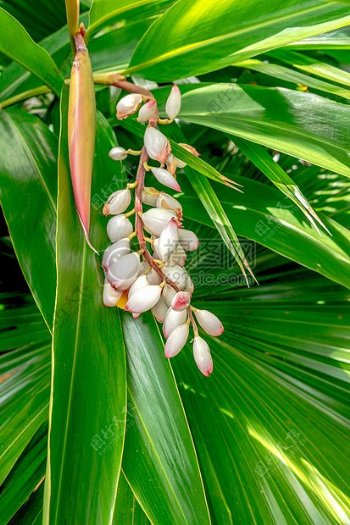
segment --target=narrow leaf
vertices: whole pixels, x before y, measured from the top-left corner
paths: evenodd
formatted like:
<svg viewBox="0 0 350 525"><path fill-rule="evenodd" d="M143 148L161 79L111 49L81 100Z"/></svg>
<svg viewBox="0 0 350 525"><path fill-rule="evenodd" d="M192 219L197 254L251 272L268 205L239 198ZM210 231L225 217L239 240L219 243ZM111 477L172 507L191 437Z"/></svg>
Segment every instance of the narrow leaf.
<svg viewBox="0 0 350 525"><path fill-rule="evenodd" d="M0 6L0 51L23 66L34 74L50 87L57 94L59 94L63 81L63 79L56 65L46 50L34 42L24 28L15 18L2 8Z"/></svg>
<svg viewBox="0 0 350 525"><path fill-rule="evenodd" d="M182 98L182 108L180 117L193 123L211 127L289 154L344 175L350 176L350 161L348 153L350 134L348 123L350 119L350 107L313 94L299 92L280 88L266 88L247 85L223 84L214 84L185 93Z"/></svg>

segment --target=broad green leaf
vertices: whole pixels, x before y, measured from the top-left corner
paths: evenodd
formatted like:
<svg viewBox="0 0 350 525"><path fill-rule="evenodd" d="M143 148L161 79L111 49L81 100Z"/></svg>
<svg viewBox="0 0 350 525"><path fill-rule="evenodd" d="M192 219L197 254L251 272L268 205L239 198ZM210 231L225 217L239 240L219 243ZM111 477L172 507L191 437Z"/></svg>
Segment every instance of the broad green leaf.
<svg viewBox="0 0 350 525"><path fill-rule="evenodd" d="M0 524L7 525L16 513L19 508L23 505L34 490L38 488L38 485L42 484L45 474L47 443L47 425L46 422L29 443L26 449L16 463L10 474L2 486L0 497L0 505L1 509ZM29 523L23 521L21 523Z"/></svg>
<svg viewBox="0 0 350 525"><path fill-rule="evenodd" d="M238 236L243 236L271 249L345 286L350 287L350 248L349 231L334 220L321 217L332 236L317 231L307 223L302 212L277 190L272 187L244 178L236 178L244 185L244 193L229 192L218 185L215 190L228 218L233 225ZM198 202L198 198L193 193L185 180L181 181L185 193L182 199L185 216L207 226L214 227L206 211Z"/></svg>
<svg viewBox="0 0 350 525"><path fill-rule="evenodd" d="M288 49L309 50L329 50L333 49L337 50L339 49L343 50L350 49L350 40L348 30L347 28L338 30L308 38L297 42L292 43L287 46Z"/></svg>
<svg viewBox="0 0 350 525"><path fill-rule="evenodd" d="M256 59L251 59L244 61L233 64L237 67L243 67L263 74L271 77L274 79L280 79L296 85L296 87L306 86L306 88L311 88L323 92L338 96L346 99L350 99L350 90L332 84L315 78L311 76L280 65L265 60L263 61Z"/></svg>
<svg viewBox="0 0 350 525"><path fill-rule="evenodd" d="M319 0L287 0L283 4L278 0L272 0L264 4L257 0L250 0L239 2L232 0L224 0L220 2L195 0L189 4L188 0L180 0L157 21L152 26L140 43L130 63L129 72L141 71L148 78L160 81L168 81L188 76L201 74L230 65L232 62L248 58L274 48L283 46L295 41L348 25L350 20L348 7L342 3Z"/></svg>
<svg viewBox="0 0 350 525"><path fill-rule="evenodd" d="M318 223L325 228L322 222L291 177L286 173L280 165L275 162L264 148L256 144L240 139L236 139L236 144L248 159L270 179L272 183L303 212L313 226L317 229L317 223Z"/></svg>
<svg viewBox="0 0 350 525"><path fill-rule="evenodd" d="M303 93L282 88L266 88L246 85L226 84L216 84L189 91L183 96L181 118L190 122L214 128L238 137L244 138L305 160L317 165L350 177L350 161L348 153L350 134L348 123L350 118L350 107L313 94Z"/></svg>
<svg viewBox="0 0 350 525"><path fill-rule="evenodd" d="M0 51L23 66L37 76L57 94L59 94L63 81L57 67L47 51L33 41L21 24L6 11L0 7Z"/></svg>
<svg viewBox="0 0 350 525"><path fill-rule="evenodd" d="M174 368L199 455L214 523L237 524L257 523L280 524L349 523L350 505L348 479L348 437L350 423L348 406L349 354L347 342L350 337L348 311L344 312L346 297L339 303L342 292L338 287L330 287L328 282L299 269L286 278L282 268L264 286L243 290L231 290L226 302L219 297L201 304L221 317L226 329L222 337L210 340L214 362L214 371L209 382L194 369L191 348L185 348L174 362ZM326 304L317 304L321 296Z"/></svg>
<svg viewBox="0 0 350 525"><path fill-rule="evenodd" d="M115 21L116 18L140 8L144 9L149 7L155 12L160 6L164 8L173 3L172 0L93 0L90 12L90 24L88 28L88 36L98 31L101 26L109 24Z"/></svg>
<svg viewBox="0 0 350 525"><path fill-rule="evenodd" d="M136 499L124 475L122 475L119 480L118 489L116 498L115 509L113 520L113 525L149 525L149 521Z"/></svg>
<svg viewBox="0 0 350 525"><path fill-rule="evenodd" d="M50 366L50 335L37 309L32 306L28 307L6 308L0 312L0 327L6 350L0 357L0 392L1 406L0 445L0 485L4 481L27 445L39 428L48 418L48 406Z"/></svg>
<svg viewBox="0 0 350 525"><path fill-rule="evenodd" d="M125 351L120 323L113 309L104 308L102 304L102 290L103 278L99 260L85 242L74 203L70 179L67 167L67 91L63 90L61 106L61 127L59 161L59 178L57 228L57 291L53 335L53 378L50 414L49 455L45 491L44 523L59 524L66 522L83 523L91 522L112 523L116 493L120 471L125 429L126 383ZM100 176L95 178L94 193L99 195L109 181L116 168L106 154L113 143L109 129L104 120L100 115L96 143L96 159L94 169ZM93 243L100 249L105 242L105 231L103 222L94 209L91 237ZM92 483L99 490L91 490Z"/></svg>
<svg viewBox="0 0 350 525"><path fill-rule="evenodd" d="M127 313L123 320L124 336L128 351L128 363L129 367L128 390L130 403L123 463L123 469L132 488L151 522L160 524L187 523L202 525L210 523L201 477L191 437L170 366L164 356L164 349L153 319L148 313L136 321Z"/></svg>
<svg viewBox="0 0 350 525"><path fill-rule="evenodd" d="M55 237L56 209L56 170L57 138L40 119L25 112L12 109L8 111L0 111L0 141L2 154L0 160L0 200L9 229L16 254L30 289L48 325L52 324L55 295L55 281L56 277L54 241Z"/></svg>
<svg viewBox="0 0 350 525"><path fill-rule="evenodd" d="M278 50L279 51L272 52L271 55L281 61L293 66L293 67L302 71L325 79L329 81L349 87L350 87L350 73L325 62L321 60L318 60L301 53L297 53L292 51Z"/></svg>

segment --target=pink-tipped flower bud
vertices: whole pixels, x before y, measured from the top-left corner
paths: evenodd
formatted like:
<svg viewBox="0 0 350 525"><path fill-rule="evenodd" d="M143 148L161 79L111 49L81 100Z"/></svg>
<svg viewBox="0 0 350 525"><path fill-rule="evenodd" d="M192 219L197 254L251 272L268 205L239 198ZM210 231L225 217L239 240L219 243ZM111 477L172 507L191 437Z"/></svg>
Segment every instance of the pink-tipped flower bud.
<svg viewBox="0 0 350 525"><path fill-rule="evenodd" d="M179 239L178 232L178 226L176 221L173 217L168 223L161 233L155 248L160 257L161 260L164 261L168 260L176 248L178 244Z"/></svg>
<svg viewBox="0 0 350 525"><path fill-rule="evenodd" d="M173 85L173 86L166 102L165 110L170 120L174 120L176 118L180 111L181 107L181 93L179 88L177 85Z"/></svg>
<svg viewBox="0 0 350 525"><path fill-rule="evenodd" d="M109 197L103 209L103 213L105 216L110 215L114 215L123 213L127 209L130 204L131 200L131 193L129 189L123 189L115 192Z"/></svg>
<svg viewBox="0 0 350 525"><path fill-rule="evenodd" d="M165 318L163 325L163 332L165 337L168 338L172 331L177 327L185 323L188 315L186 310L176 311L170 307L167 312Z"/></svg>
<svg viewBox="0 0 350 525"><path fill-rule="evenodd" d="M172 301L177 292L176 291L173 287L168 284L166 284L163 289L162 298L163 296L164 300L168 307L170 307Z"/></svg>
<svg viewBox="0 0 350 525"><path fill-rule="evenodd" d="M197 249L199 245L199 241L198 238L195 234L195 233L189 230L183 229L179 229L179 240L181 245L185 251L192 251Z"/></svg>
<svg viewBox="0 0 350 525"><path fill-rule="evenodd" d="M102 264L103 267L106 271L110 265L117 261L121 256L127 255L130 251L130 241L128 238L124 238L110 245L105 251L103 255Z"/></svg>
<svg viewBox="0 0 350 525"><path fill-rule="evenodd" d="M142 313L151 309L156 305L160 298L162 290L161 286L157 285L148 285L136 291L129 297L124 310L134 313Z"/></svg>
<svg viewBox="0 0 350 525"><path fill-rule="evenodd" d="M152 99L142 106L139 112L138 116L137 121L141 123L145 123L149 121L150 119L155 118L158 110L157 109L157 105L156 100Z"/></svg>
<svg viewBox="0 0 350 525"><path fill-rule="evenodd" d="M136 280L140 270L140 259L138 253L131 253L121 257L114 263L108 268L107 277L112 286L121 291L128 290L135 281Z"/></svg>
<svg viewBox="0 0 350 525"><path fill-rule="evenodd" d="M158 208L160 208L172 210L176 212L178 216L182 216L182 207L178 200L164 192L162 192L158 194L158 195L155 203Z"/></svg>
<svg viewBox="0 0 350 525"><path fill-rule="evenodd" d="M145 229L150 233L158 237L159 237L161 233L168 223L176 215L172 212L167 210L155 208L151 208L142 214L142 219Z"/></svg>
<svg viewBox="0 0 350 525"><path fill-rule="evenodd" d="M122 215L116 215L109 220L107 224L107 234L110 240L114 242L121 240L121 239L129 236L133 232L133 228L132 224L129 219Z"/></svg>
<svg viewBox="0 0 350 525"><path fill-rule="evenodd" d="M182 349L185 345L187 341L189 334L189 325L186 321L186 323L179 326L172 331L169 337L166 342L165 347L165 355L167 358L171 358L177 355Z"/></svg>
<svg viewBox="0 0 350 525"><path fill-rule="evenodd" d="M163 323L167 312L168 311L168 307L164 300L162 295L156 305L152 308L152 312L158 322Z"/></svg>
<svg viewBox="0 0 350 525"><path fill-rule="evenodd" d="M160 194L160 192L154 188L152 187L144 187L144 189L142 193L142 202L147 205L152 206L156 206L157 200Z"/></svg>
<svg viewBox="0 0 350 525"><path fill-rule="evenodd" d="M132 93L120 99L116 107L116 115L118 120L122 120L135 113L139 108L143 100L141 94Z"/></svg>
<svg viewBox="0 0 350 525"><path fill-rule="evenodd" d="M213 363L209 347L205 340L199 336L195 336L193 343L193 355L197 366L203 375L207 377L212 373L213 369Z"/></svg>
<svg viewBox="0 0 350 525"><path fill-rule="evenodd" d="M181 192L181 188L176 179L170 172L163 168L156 168L152 167L151 170L153 174L158 181L159 182L165 186L170 188L174 190L174 191Z"/></svg>
<svg viewBox="0 0 350 525"><path fill-rule="evenodd" d="M171 302L171 308L175 311L182 311L188 308L190 304L191 298L191 294L186 291L181 291L176 293Z"/></svg>
<svg viewBox="0 0 350 525"><path fill-rule="evenodd" d="M115 290L108 281L106 278L103 289L103 301L104 305L108 307L115 307L120 298L122 294L122 291Z"/></svg>
<svg viewBox="0 0 350 525"><path fill-rule="evenodd" d="M222 334L224 330L224 328L220 320L212 313L206 310L195 309L194 312L197 320L200 325L207 334L214 336L218 336Z"/></svg>
<svg viewBox="0 0 350 525"><path fill-rule="evenodd" d="M109 152L109 157L113 160L117 161L121 161L126 159L128 155L127 151L122 147L113 147Z"/></svg>
<svg viewBox="0 0 350 525"><path fill-rule="evenodd" d="M170 143L163 133L161 133L158 129L148 126L145 132L144 139L144 144L146 148L148 154L151 159L156 160L161 163L165 163L166 160L171 151Z"/></svg>

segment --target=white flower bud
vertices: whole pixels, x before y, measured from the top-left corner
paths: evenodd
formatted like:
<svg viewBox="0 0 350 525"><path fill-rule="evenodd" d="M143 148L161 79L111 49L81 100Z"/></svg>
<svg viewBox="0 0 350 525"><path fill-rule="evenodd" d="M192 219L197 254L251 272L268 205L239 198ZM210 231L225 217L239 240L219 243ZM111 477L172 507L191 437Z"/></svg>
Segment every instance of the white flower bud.
<svg viewBox="0 0 350 525"><path fill-rule="evenodd" d="M178 216L182 214L182 207L178 200L164 192L162 192L158 194L158 195L155 203L158 208L168 209L177 212Z"/></svg>
<svg viewBox="0 0 350 525"><path fill-rule="evenodd" d="M170 94L166 102L165 110L169 118L169 119L174 120L177 116L180 111L181 107L181 93L179 87L176 85L174 85L171 90Z"/></svg>
<svg viewBox="0 0 350 525"><path fill-rule="evenodd" d="M173 253L169 259L168 263L171 267L172 266L176 265L183 266L185 265L187 256L185 251L179 243Z"/></svg>
<svg viewBox="0 0 350 525"><path fill-rule="evenodd" d="M113 147L109 152L109 157L113 160L117 161L121 161L127 158L128 154L124 147Z"/></svg>
<svg viewBox="0 0 350 525"><path fill-rule="evenodd" d="M161 163L165 163L166 160L171 151L170 143L166 137L157 129L149 126L145 131L144 140L144 144L146 148L148 154L151 159L156 160Z"/></svg>
<svg viewBox="0 0 350 525"><path fill-rule="evenodd" d="M199 245L199 241L197 235L196 237L195 233L189 230L183 229L179 229L179 237L180 243L184 250L188 251L192 251L197 249Z"/></svg>
<svg viewBox="0 0 350 525"><path fill-rule="evenodd" d="M160 284L162 281L161 277L159 275L153 267L146 275L148 283L153 285Z"/></svg>
<svg viewBox="0 0 350 525"><path fill-rule="evenodd" d="M139 112L138 116L137 121L141 123L145 123L149 121L151 119L156 117L157 113L157 105L156 100L152 99L142 106Z"/></svg>
<svg viewBox="0 0 350 525"><path fill-rule="evenodd" d="M166 284L163 289L162 298L163 296L164 300L168 307L170 306L173 298L176 294L176 290L171 286L167 284Z"/></svg>
<svg viewBox="0 0 350 525"><path fill-rule="evenodd" d="M131 193L129 189L123 189L115 192L109 197L103 209L103 215L114 215L123 213L127 209L130 204L131 200Z"/></svg>
<svg viewBox="0 0 350 525"><path fill-rule="evenodd" d="M121 240L121 239L129 236L133 232L133 228L132 224L129 219L122 215L116 215L109 220L107 224L107 234L110 240L114 242Z"/></svg>
<svg viewBox="0 0 350 525"><path fill-rule="evenodd" d="M179 239L178 234L178 227L175 219L173 217L168 223L161 233L157 243L156 242L155 248L160 257L161 260L164 261L168 260L176 248L178 244Z"/></svg>
<svg viewBox="0 0 350 525"><path fill-rule="evenodd" d="M138 253L131 253L121 257L114 263L108 268L107 276L110 283L116 288L123 291L129 289L136 279L139 273L140 267L140 259Z"/></svg>
<svg viewBox="0 0 350 525"><path fill-rule="evenodd" d="M108 281L106 278L104 285L103 292L103 301L104 305L108 307L115 307L120 298L123 292L115 290Z"/></svg>
<svg viewBox="0 0 350 525"><path fill-rule="evenodd" d="M126 96L119 100L116 107L116 114L118 121L126 118L130 115L136 112L140 106L142 102L142 96L139 94L133 93Z"/></svg>
<svg viewBox="0 0 350 525"><path fill-rule="evenodd" d="M134 293L144 287L149 285L146 275L143 274L138 277L137 278L131 286L128 293L128 298L130 298L133 294Z"/></svg>
<svg viewBox="0 0 350 525"><path fill-rule="evenodd" d="M187 285L188 277L189 277L186 271L183 267L177 265L171 266L165 265L163 268L163 272L166 276L169 279L176 284L180 290L185 290Z"/></svg>
<svg viewBox="0 0 350 525"><path fill-rule="evenodd" d="M174 329L180 325L185 323L187 319L188 313L187 315L187 310L176 311L171 308L169 308L166 314L165 319L163 325L163 332L165 337L168 338L171 333Z"/></svg>
<svg viewBox="0 0 350 525"><path fill-rule="evenodd" d="M162 295L156 305L152 308L152 312L158 322L163 323L166 314L168 309L168 307L164 300Z"/></svg>
<svg viewBox="0 0 350 525"><path fill-rule="evenodd" d="M142 193L142 202L147 205L152 206L156 206L157 200L159 196L160 192L154 188L152 187L145 187Z"/></svg>
<svg viewBox="0 0 350 525"><path fill-rule="evenodd" d="M165 347L165 357L169 358L173 357L179 353L185 345L187 341L189 334L189 327L188 322L179 326L172 331L169 337L166 342Z"/></svg>
<svg viewBox="0 0 350 525"><path fill-rule="evenodd" d="M206 310L195 309L194 312L197 320L200 325L207 334L214 336L218 336L222 334L224 330L224 328L220 320L212 313Z"/></svg>
<svg viewBox="0 0 350 525"><path fill-rule="evenodd" d="M176 311L182 311L186 309L190 304L191 299L191 295L186 291L181 291L176 293L171 302L171 308Z"/></svg>
<svg viewBox="0 0 350 525"><path fill-rule="evenodd" d="M197 366L203 375L207 377L212 373L213 369L213 363L209 347L205 340L199 336L195 336L193 344L193 355Z"/></svg>
<svg viewBox="0 0 350 525"><path fill-rule="evenodd" d="M170 172L163 168L154 168L154 166L151 170L156 179L162 184L174 190L174 191L181 192L181 188L178 183L176 179Z"/></svg>
<svg viewBox="0 0 350 525"><path fill-rule="evenodd" d="M130 252L130 241L128 238L124 238L110 245L105 251L103 255L102 264L103 267L106 271L110 265L117 261L121 256L126 255Z"/></svg>
<svg viewBox="0 0 350 525"><path fill-rule="evenodd" d="M155 208L151 208L142 214L142 219L145 229L150 233L158 237L159 237L161 233L168 223L175 215L173 212L166 210Z"/></svg>
<svg viewBox="0 0 350 525"><path fill-rule="evenodd" d="M136 291L129 297L126 305L124 310L136 313L142 313L152 308L156 305L159 300L161 296L162 288L158 285L148 285Z"/></svg>
<svg viewBox="0 0 350 525"><path fill-rule="evenodd" d="M174 161L177 167L181 169L182 168L186 167L187 164L183 161L175 157L174 156Z"/></svg>

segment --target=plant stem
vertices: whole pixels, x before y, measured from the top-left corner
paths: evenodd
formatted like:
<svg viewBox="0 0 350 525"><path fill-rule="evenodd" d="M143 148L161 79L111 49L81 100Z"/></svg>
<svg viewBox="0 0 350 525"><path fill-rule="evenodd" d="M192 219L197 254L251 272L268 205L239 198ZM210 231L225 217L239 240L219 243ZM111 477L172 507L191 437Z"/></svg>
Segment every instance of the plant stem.
<svg viewBox="0 0 350 525"><path fill-rule="evenodd" d="M51 89L47 86L42 85L36 88L31 89L13 96L4 101L0 103L0 109L3 109L7 107L22 101L33 97L51 92Z"/></svg>
<svg viewBox="0 0 350 525"><path fill-rule="evenodd" d="M180 291L178 287L174 282L167 278L147 249L147 243L143 229L143 222L141 216L143 210L142 203L142 194L144 187L145 172L144 163L147 163L148 155L145 147L143 147L141 153L136 177L135 206L136 217L135 220L135 231L143 256L146 261L157 273L161 278L161 279L174 288L177 292Z"/></svg>

